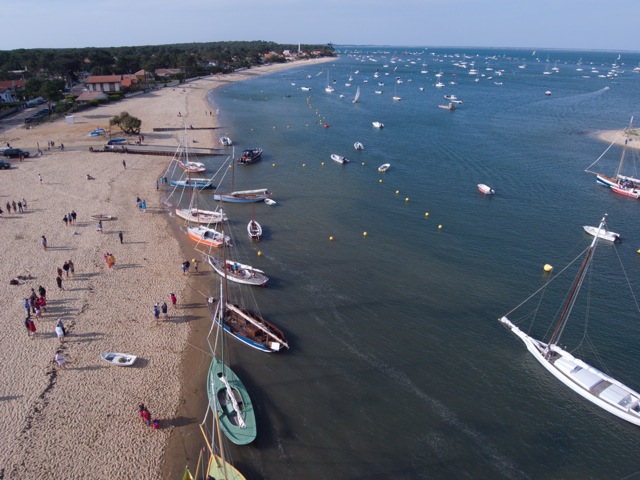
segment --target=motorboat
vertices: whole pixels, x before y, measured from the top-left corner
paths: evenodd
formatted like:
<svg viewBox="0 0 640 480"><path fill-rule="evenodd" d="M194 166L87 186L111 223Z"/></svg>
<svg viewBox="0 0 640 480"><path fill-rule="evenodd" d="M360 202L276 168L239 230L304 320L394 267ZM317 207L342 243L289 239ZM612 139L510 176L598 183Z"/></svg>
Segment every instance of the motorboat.
<svg viewBox="0 0 640 480"><path fill-rule="evenodd" d="M232 140L227 136L223 136L222 138L221 136L218 142L218 143L223 146L232 146Z"/></svg>
<svg viewBox="0 0 640 480"><path fill-rule="evenodd" d="M485 195L493 195L495 192L492 188L485 184L478 184L477 187L479 191Z"/></svg>
<svg viewBox="0 0 640 480"><path fill-rule="evenodd" d="M250 149L244 150L241 156L238 160L238 164L250 164L260 160L263 150L260 148Z"/></svg>
<svg viewBox="0 0 640 480"><path fill-rule="evenodd" d="M384 124L383 123L378 121L373 121L375 122L372 122L373 127L376 128L380 129L384 128Z"/></svg>
<svg viewBox="0 0 640 480"><path fill-rule="evenodd" d="M603 229L599 229L598 227L588 226L583 226L584 230L588 233L593 236L597 236L602 239L616 243L621 241L621 237L618 233L610 231Z"/></svg>
<svg viewBox="0 0 640 480"><path fill-rule="evenodd" d="M364 144L358 141L354 143L354 149L357 150L364 150Z"/></svg>
<svg viewBox="0 0 640 480"><path fill-rule="evenodd" d="M343 156L336 154L331 154L331 159L336 162L341 164L348 163L348 160Z"/></svg>

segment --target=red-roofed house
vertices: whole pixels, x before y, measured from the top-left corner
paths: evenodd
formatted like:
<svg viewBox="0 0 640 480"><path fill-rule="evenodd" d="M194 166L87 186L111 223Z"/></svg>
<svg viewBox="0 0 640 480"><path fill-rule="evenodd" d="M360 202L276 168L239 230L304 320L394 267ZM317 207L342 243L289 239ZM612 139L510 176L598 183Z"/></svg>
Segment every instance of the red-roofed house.
<svg viewBox="0 0 640 480"><path fill-rule="evenodd" d="M17 94L18 90L24 89L25 81L24 79L14 80L0 81L0 102L8 103L17 101Z"/></svg>
<svg viewBox="0 0 640 480"><path fill-rule="evenodd" d="M101 75L99 76L90 76L86 79L85 83L89 91L113 92L117 92L121 90L122 86L122 75Z"/></svg>

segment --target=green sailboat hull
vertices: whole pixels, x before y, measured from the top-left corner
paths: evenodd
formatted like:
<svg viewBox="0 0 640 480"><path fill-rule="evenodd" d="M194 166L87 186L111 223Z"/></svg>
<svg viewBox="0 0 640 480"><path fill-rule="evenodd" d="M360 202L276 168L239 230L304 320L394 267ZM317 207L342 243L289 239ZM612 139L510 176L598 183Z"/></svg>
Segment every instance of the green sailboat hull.
<svg viewBox="0 0 640 480"><path fill-rule="evenodd" d="M230 441L237 445L246 445L255 440L257 433L257 428L254 409L247 391L241 381L230 368L225 365L221 360L214 356L210 365L207 380L207 389L210 408L217 413L221 430ZM238 414L228 393L227 388L219 376L224 376L232 390L244 422L242 427Z"/></svg>

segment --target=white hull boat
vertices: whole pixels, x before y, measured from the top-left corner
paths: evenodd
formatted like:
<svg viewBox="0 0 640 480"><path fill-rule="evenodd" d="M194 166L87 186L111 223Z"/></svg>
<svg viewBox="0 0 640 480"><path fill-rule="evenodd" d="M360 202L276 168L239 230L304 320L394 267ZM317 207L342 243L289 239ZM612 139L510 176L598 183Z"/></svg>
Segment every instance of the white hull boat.
<svg viewBox="0 0 640 480"><path fill-rule="evenodd" d="M348 163L348 160L343 156L336 154L331 154L331 159L336 162L342 164Z"/></svg>
<svg viewBox="0 0 640 480"><path fill-rule="evenodd" d="M134 364L137 360L137 356L128 354L111 352L107 352L100 355L103 360L113 365L120 366L130 366Z"/></svg>
<svg viewBox="0 0 640 480"><path fill-rule="evenodd" d="M355 142L354 145L354 149L357 150L364 150L364 147L363 143L359 142Z"/></svg>
<svg viewBox="0 0 640 480"><path fill-rule="evenodd" d="M213 256L207 255L207 261L216 273L218 273L222 278L226 277L230 281L241 284L256 286L264 286L269 280L264 271L255 268L251 266L230 260L223 261Z"/></svg>
<svg viewBox="0 0 640 480"><path fill-rule="evenodd" d="M495 192L492 188L485 184L478 184L477 187L480 192L486 195L493 195Z"/></svg>
<svg viewBox="0 0 640 480"><path fill-rule="evenodd" d="M525 302L498 320L523 342L530 353L544 368L563 384L590 402L604 410L634 425L640 426L640 394L616 379L578 358L559 346L560 342L585 279L590 273L590 267L594 257L601 230L605 229L605 216L602 220L590 245L583 253L584 258L568 295L564 300L555 326L548 342L541 341L531 336L508 319L508 315L529 302ZM540 307L540 295L545 294L550 281L529 297L528 301L537 298L534 302L536 312ZM624 273L624 265L620 262L620 267ZM626 278L626 274L620 274L620 278ZM585 332L580 336L588 334Z"/></svg>
<svg viewBox="0 0 640 480"><path fill-rule="evenodd" d="M613 242L620 242L621 240L620 234L610 231L602 229L592 226L583 226L584 230L589 234L593 236L597 236L602 239Z"/></svg>
<svg viewBox="0 0 640 480"><path fill-rule="evenodd" d="M391 166L389 163L385 163L378 167L378 171L382 173L387 171L390 167Z"/></svg>
<svg viewBox="0 0 640 480"><path fill-rule="evenodd" d="M218 223L228 220L223 211L212 211L195 208L188 208L184 209L175 209L175 215L189 222L204 224Z"/></svg>
<svg viewBox="0 0 640 480"><path fill-rule="evenodd" d="M376 121L372 122L373 127L376 128L380 129L384 128L384 124L381 122Z"/></svg>
<svg viewBox="0 0 640 480"><path fill-rule="evenodd" d="M252 219L248 222L247 227L247 231L249 236L252 240L259 241L261 240L262 232L262 228L260 224L256 221Z"/></svg>

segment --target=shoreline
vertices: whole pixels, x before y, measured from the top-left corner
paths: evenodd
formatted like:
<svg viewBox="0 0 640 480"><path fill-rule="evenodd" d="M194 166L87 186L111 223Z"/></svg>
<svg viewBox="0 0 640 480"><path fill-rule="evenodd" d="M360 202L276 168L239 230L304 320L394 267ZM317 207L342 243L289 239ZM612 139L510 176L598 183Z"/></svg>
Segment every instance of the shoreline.
<svg viewBox="0 0 640 480"><path fill-rule="evenodd" d="M11 160L12 169L0 172L5 178L0 196L4 226L0 233L8 257L0 269L5 278L0 290L8 321L0 371L4 385L0 407L4 437L0 462L6 478L73 476L99 478L134 475L140 478L174 478L199 451L188 451L197 429L197 444L203 444L198 426L205 411L194 412L194 401L207 404L204 385L192 372L193 364L209 365L196 355L191 340L211 324L207 313L202 314L203 300L189 285L206 280L212 273L203 265L197 280L181 275L180 264L195 253L185 238L176 237L177 223L168 219L154 181L164 173L169 158L130 154L88 153L88 147L105 141L88 135L94 128L108 126L108 119L124 110L141 119L146 144L177 147L181 133L151 132L156 127L180 127L183 122L200 124L211 106L206 102L209 90L280 70L336 60L326 59L260 67L218 78L204 77L172 89L168 88L76 113L73 124L66 123L64 118L29 129L18 126L1 131L3 143L33 151L38 144L44 151L43 157ZM41 284L47 289L47 312L36 321L37 337L30 339L22 323L25 316L24 298ZM126 368L109 365L99 359L99 354L110 350L138 355L136 365ZM170 291L178 295L178 309L170 309L171 319L156 321L150 312L155 302L167 301ZM161 422L159 431L146 428L138 416L137 405L142 401ZM56 288L55 269L71 258L75 262L75 276L63 279L64 290ZM189 135L203 147L212 143L211 130L193 131ZM6 212L5 203L26 198L28 206L24 213ZM90 214L104 213L116 216L98 232ZM62 318L69 333L62 344L53 332L57 318ZM67 369L59 370L51 364L56 351L70 359ZM78 214L77 226L64 225L61 218L74 209ZM116 256L116 269L108 269L103 257L106 251ZM145 214L136 209L135 196L146 199L149 207ZM20 275L27 278L22 285L10 285L8 281ZM44 251L38 243L41 235L46 235L49 247ZM51 139L65 151L44 148ZM215 127L216 115L207 115L206 123ZM118 231L124 232L124 244L118 242Z"/></svg>

